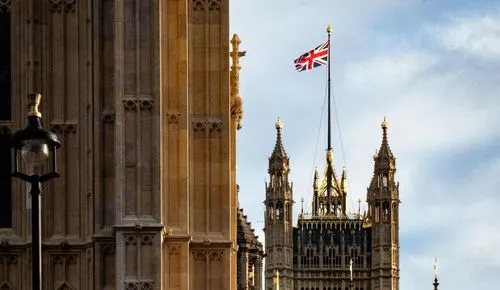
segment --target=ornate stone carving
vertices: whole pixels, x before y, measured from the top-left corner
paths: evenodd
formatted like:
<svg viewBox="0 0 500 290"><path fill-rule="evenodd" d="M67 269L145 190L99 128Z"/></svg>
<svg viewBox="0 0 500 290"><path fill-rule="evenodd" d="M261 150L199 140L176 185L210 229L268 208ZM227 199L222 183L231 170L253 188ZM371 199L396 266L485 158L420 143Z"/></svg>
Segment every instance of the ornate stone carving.
<svg viewBox="0 0 500 290"><path fill-rule="evenodd" d="M52 257L52 264L56 265L63 264L63 257L60 255L56 255Z"/></svg>
<svg viewBox="0 0 500 290"><path fill-rule="evenodd" d="M140 285L140 289L143 290L152 290L154 286L153 282L151 281L142 281Z"/></svg>
<svg viewBox="0 0 500 290"><path fill-rule="evenodd" d="M212 251L208 253L208 257L210 262L212 262L221 263L223 258L223 251Z"/></svg>
<svg viewBox="0 0 500 290"><path fill-rule="evenodd" d="M115 245L113 244L109 245L106 245L102 247L102 253L105 255L111 255L115 253Z"/></svg>
<svg viewBox="0 0 500 290"><path fill-rule="evenodd" d="M153 243L153 236L145 235L140 237L141 239L141 245L152 245Z"/></svg>
<svg viewBox="0 0 500 290"><path fill-rule="evenodd" d="M141 110L152 110L153 106L153 100L151 96L144 96L138 99L131 97L127 97L123 99L123 102L125 110L128 111L136 110L138 108Z"/></svg>
<svg viewBox="0 0 500 290"><path fill-rule="evenodd" d="M210 132L221 132L223 126L222 121L213 121L209 123L209 128Z"/></svg>
<svg viewBox="0 0 500 290"><path fill-rule="evenodd" d="M192 254L195 261L205 261L207 257L207 252L201 251L193 251Z"/></svg>
<svg viewBox="0 0 500 290"><path fill-rule="evenodd" d="M103 123L109 124L114 123L115 119L115 114L111 112L105 111L104 111L101 116L101 119Z"/></svg>
<svg viewBox="0 0 500 290"><path fill-rule="evenodd" d="M134 99L124 99L123 102L125 110L136 110L137 106L137 101Z"/></svg>
<svg viewBox="0 0 500 290"><path fill-rule="evenodd" d="M194 121L192 122L193 126L193 130L196 132L202 132L206 130L206 123L202 121Z"/></svg>
<svg viewBox="0 0 500 290"><path fill-rule="evenodd" d="M153 244L154 236L152 235L124 235L125 244L126 246L133 245L137 245L138 243L141 245L151 245Z"/></svg>
<svg viewBox="0 0 500 290"><path fill-rule="evenodd" d="M203 0L193 0L193 10L196 11L203 11L205 8L205 1Z"/></svg>
<svg viewBox="0 0 500 290"><path fill-rule="evenodd" d="M231 115L236 124L238 130L242 128L241 121L243 115L243 111L242 106L243 102L241 97L239 93L239 73L241 68L240 63L240 58L246 55L246 51L240 51L239 46L241 42L237 34L234 34L231 40L232 48L233 48L230 54L232 60L232 64L230 74L230 85L231 107Z"/></svg>
<svg viewBox="0 0 500 290"><path fill-rule="evenodd" d="M137 282L128 281L124 283L125 289L128 290L139 290L138 286L138 282Z"/></svg>
<svg viewBox="0 0 500 290"><path fill-rule="evenodd" d="M73 121L53 121L50 125L50 130L54 133L59 135L76 134L77 128L77 123Z"/></svg>
<svg viewBox="0 0 500 290"><path fill-rule="evenodd" d="M150 290L154 289L154 282L150 280L141 280L139 281L128 281L124 282L124 286L125 290Z"/></svg>
<svg viewBox="0 0 500 290"><path fill-rule="evenodd" d="M126 235L125 237L124 235L125 243L126 246L135 245L137 244L137 236L130 235Z"/></svg>
<svg viewBox="0 0 500 290"><path fill-rule="evenodd" d="M143 98L138 100L139 104L141 110L151 110L153 106L153 100L148 98Z"/></svg>
<svg viewBox="0 0 500 290"><path fill-rule="evenodd" d="M62 13L60 12L70 13L68 12L74 13L76 8L76 0L50 0L50 10L53 12Z"/></svg>
<svg viewBox="0 0 500 290"><path fill-rule="evenodd" d="M192 124L194 132L204 132L207 130L210 132L221 132L223 127L223 122L219 120L199 120L193 119Z"/></svg>
<svg viewBox="0 0 500 290"><path fill-rule="evenodd" d="M167 113L167 119L169 124L178 123L180 119L180 113Z"/></svg>
<svg viewBox="0 0 500 290"><path fill-rule="evenodd" d="M0 0L0 13L9 13L11 9L11 0ZM2 288L0 288L0 289L4 289Z"/></svg>
<svg viewBox="0 0 500 290"><path fill-rule="evenodd" d="M191 252L195 261L204 261L208 258L209 263L210 262L221 263L223 259L223 251L219 250L214 250L204 251L199 250Z"/></svg>
<svg viewBox="0 0 500 290"><path fill-rule="evenodd" d="M168 245L169 255L178 255L180 254L181 246L179 245Z"/></svg>
<svg viewBox="0 0 500 290"><path fill-rule="evenodd" d="M221 1L219 0L208 0L208 6L209 10L218 11L220 11L221 5Z"/></svg>
<svg viewBox="0 0 500 290"><path fill-rule="evenodd" d="M0 258L0 264L5 264L14 265L18 263L18 255L14 255L10 254L11 255L1 255Z"/></svg>
<svg viewBox="0 0 500 290"><path fill-rule="evenodd" d="M221 1L219 0L192 0L192 6L194 11L203 11L208 9L210 11L220 11L221 7Z"/></svg>

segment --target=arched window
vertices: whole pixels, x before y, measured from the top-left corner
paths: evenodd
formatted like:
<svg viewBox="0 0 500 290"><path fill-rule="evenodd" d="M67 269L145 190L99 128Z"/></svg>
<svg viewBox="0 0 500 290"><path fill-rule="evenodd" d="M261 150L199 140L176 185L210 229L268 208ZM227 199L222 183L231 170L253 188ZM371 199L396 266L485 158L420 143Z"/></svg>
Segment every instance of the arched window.
<svg viewBox="0 0 500 290"><path fill-rule="evenodd" d="M269 205L269 211L268 209L269 218L272 222L274 219L274 207L271 203L271 205Z"/></svg>
<svg viewBox="0 0 500 290"><path fill-rule="evenodd" d="M387 221L389 216L389 204L388 202L384 202L383 205L383 217L384 221Z"/></svg>
<svg viewBox="0 0 500 290"><path fill-rule="evenodd" d="M291 220L291 216L290 203L287 202L286 204L285 211L285 220L288 222L292 221Z"/></svg>
<svg viewBox="0 0 500 290"><path fill-rule="evenodd" d="M283 218L283 204L280 202L278 202L276 206L276 216L277 220L282 220Z"/></svg>

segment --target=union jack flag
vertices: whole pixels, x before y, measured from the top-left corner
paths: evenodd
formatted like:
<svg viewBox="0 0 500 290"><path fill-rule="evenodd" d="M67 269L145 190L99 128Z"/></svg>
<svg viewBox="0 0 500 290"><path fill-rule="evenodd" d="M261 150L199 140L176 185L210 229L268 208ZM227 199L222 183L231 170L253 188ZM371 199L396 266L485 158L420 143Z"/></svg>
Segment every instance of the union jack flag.
<svg viewBox="0 0 500 290"><path fill-rule="evenodd" d="M310 70L316 67L327 64L328 60L329 40L323 43L314 49L302 55L294 61L296 70L299 71Z"/></svg>

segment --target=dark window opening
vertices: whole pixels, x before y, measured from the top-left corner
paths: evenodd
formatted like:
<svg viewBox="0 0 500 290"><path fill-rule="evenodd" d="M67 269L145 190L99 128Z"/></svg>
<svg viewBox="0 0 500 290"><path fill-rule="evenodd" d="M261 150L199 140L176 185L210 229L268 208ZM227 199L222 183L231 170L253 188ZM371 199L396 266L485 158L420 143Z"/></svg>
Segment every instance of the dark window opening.
<svg viewBox="0 0 500 290"><path fill-rule="evenodd" d="M11 197L12 199L11 166L10 133L8 128L2 124L2 121L11 121L11 38L10 29L11 27L9 10L0 10L0 162L0 228L12 227L12 210Z"/></svg>

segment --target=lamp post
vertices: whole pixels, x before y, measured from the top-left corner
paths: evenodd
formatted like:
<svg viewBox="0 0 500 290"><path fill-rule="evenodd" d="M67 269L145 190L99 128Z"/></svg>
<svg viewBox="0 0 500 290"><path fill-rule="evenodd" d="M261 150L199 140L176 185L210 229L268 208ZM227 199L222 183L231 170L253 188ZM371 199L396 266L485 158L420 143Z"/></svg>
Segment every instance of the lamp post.
<svg viewBox="0 0 500 290"><path fill-rule="evenodd" d="M41 183L48 181L59 176L56 170L56 151L61 144L55 134L44 129L41 122L41 114L38 110L41 98L41 94L28 94L28 124L26 128L15 132L12 136L11 146L14 150L14 171L12 175L32 185L30 191L32 207L32 272L32 290L41 290L41 213L40 209L41 203ZM42 175L33 172L23 173L19 171L18 162L19 151L21 156L28 168L42 165L51 157L51 172Z"/></svg>

